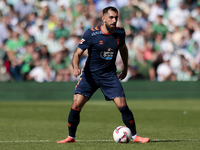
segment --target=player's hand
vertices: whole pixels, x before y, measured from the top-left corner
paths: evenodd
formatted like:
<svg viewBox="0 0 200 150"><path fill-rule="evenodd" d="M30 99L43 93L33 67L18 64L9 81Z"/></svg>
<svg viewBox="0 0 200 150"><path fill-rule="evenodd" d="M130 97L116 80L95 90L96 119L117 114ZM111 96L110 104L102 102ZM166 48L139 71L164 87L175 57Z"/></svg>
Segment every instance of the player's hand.
<svg viewBox="0 0 200 150"><path fill-rule="evenodd" d="M74 69L73 71L73 75L76 77L80 75L81 74L81 70L79 69Z"/></svg>
<svg viewBox="0 0 200 150"><path fill-rule="evenodd" d="M127 69L124 69L118 77L121 81L122 80L126 77L127 73Z"/></svg>

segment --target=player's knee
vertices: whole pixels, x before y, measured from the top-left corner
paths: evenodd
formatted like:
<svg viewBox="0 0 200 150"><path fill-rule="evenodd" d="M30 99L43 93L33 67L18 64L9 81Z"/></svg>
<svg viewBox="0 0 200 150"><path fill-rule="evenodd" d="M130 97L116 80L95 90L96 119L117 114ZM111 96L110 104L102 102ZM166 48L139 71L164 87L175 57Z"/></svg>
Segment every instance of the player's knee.
<svg viewBox="0 0 200 150"><path fill-rule="evenodd" d="M73 101L72 108L72 109L77 110L81 110L83 106L81 104L77 103L74 103Z"/></svg>
<svg viewBox="0 0 200 150"><path fill-rule="evenodd" d="M118 108L122 108L122 107L127 105L126 100L124 97L118 97L114 99L114 101L115 103Z"/></svg>
<svg viewBox="0 0 200 150"><path fill-rule="evenodd" d="M87 101L88 99L81 95L77 94L75 95L74 96L73 101L72 108L77 110L81 110L84 105Z"/></svg>

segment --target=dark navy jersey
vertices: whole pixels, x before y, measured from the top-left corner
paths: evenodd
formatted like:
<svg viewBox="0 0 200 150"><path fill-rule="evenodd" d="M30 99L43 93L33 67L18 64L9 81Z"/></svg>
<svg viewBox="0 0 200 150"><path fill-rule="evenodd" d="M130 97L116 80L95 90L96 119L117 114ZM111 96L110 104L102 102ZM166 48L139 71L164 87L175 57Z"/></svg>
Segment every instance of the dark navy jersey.
<svg viewBox="0 0 200 150"><path fill-rule="evenodd" d="M78 46L78 48L82 49L83 51L87 49L88 49L88 57L85 65L84 70L85 73L89 72L94 73L99 75L107 73L116 73L116 67L115 62L119 47L124 45L125 43L125 32L123 28L121 28L117 27L115 33L111 34L104 33L102 30L102 26L98 26L98 27L88 29L83 35L83 36Z"/></svg>

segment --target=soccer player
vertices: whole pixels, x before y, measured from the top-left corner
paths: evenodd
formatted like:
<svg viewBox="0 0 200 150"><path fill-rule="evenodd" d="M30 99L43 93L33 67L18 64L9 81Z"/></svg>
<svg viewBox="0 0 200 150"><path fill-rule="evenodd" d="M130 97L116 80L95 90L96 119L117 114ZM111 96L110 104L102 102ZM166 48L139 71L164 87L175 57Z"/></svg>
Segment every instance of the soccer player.
<svg viewBox="0 0 200 150"><path fill-rule="evenodd" d="M80 114L81 110L84 105L90 98L97 89L100 88L104 95L106 100L113 100L116 105L121 113L124 124L131 130L133 142L141 143L145 143L149 142L149 138L143 138L138 136L136 132L136 128L134 119L133 115L131 111L127 105L123 88L119 80L121 80L125 78L127 74L128 62L128 50L125 43L125 30L122 28L116 26L118 19L118 10L114 7L109 6L103 9L103 15L102 19L103 21L103 25L88 29L84 34L73 57L72 61L73 69L73 75L76 77L80 75L81 71L79 68L79 61L81 56L86 49L88 49L88 57L84 69L80 78L75 88L72 107L68 117L68 126L69 134L67 138L61 141L56 142L59 143L64 143L75 142L75 136L78 125L80 121ZM124 68L119 77L117 75L115 62L118 51L119 50L123 62Z"/></svg>

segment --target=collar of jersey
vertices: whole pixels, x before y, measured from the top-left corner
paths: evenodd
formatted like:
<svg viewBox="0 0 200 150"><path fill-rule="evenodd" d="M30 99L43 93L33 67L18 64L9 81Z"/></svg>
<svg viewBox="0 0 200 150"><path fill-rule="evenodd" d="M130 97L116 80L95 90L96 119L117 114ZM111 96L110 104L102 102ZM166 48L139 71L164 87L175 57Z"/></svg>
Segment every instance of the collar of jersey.
<svg viewBox="0 0 200 150"><path fill-rule="evenodd" d="M103 32L102 27L104 25L101 25L100 28L102 32L103 33L107 35L110 35L114 33L107 33Z"/></svg>

